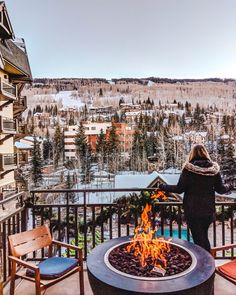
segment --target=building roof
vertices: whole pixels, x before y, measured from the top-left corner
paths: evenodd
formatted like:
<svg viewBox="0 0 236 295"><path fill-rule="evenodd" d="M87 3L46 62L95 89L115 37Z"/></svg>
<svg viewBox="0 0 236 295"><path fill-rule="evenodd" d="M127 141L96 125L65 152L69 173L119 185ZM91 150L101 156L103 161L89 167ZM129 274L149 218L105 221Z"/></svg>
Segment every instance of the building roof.
<svg viewBox="0 0 236 295"><path fill-rule="evenodd" d="M28 57L26 53L11 40L4 40L4 42L0 44L0 50L3 60L13 66L20 70L20 72L23 72L22 75L27 77L30 81L32 78L32 76L29 63Z"/></svg>
<svg viewBox="0 0 236 295"><path fill-rule="evenodd" d="M17 141L16 143L15 141L15 147L18 149L23 149L21 150L29 149L33 149L33 146L32 145Z"/></svg>
<svg viewBox="0 0 236 295"><path fill-rule="evenodd" d="M6 6L4 1L0 1L0 10L1 14L0 25L0 56L3 62L3 67L5 71L12 75L13 78L19 77L23 80L30 81L32 80L32 76L28 58L24 41L23 39L17 38L14 42L14 34L13 30L7 11Z"/></svg>
<svg viewBox="0 0 236 295"><path fill-rule="evenodd" d="M4 1L0 1L0 10L1 14L0 23L0 38L6 39L10 39L14 38L14 34L13 30L9 17L6 7L5 3Z"/></svg>
<svg viewBox="0 0 236 295"><path fill-rule="evenodd" d="M144 188L148 187L153 180L155 180L158 175L159 174L155 171L150 174L134 174L116 175L115 178L115 188Z"/></svg>

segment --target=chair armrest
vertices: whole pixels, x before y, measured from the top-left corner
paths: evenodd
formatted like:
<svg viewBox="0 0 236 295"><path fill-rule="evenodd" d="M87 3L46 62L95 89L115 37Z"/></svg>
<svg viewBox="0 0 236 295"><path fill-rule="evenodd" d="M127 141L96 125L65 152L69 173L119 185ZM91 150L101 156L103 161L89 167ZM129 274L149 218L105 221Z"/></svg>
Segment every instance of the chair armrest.
<svg viewBox="0 0 236 295"><path fill-rule="evenodd" d="M13 256L9 256L9 258L12 262L16 262L15 263L25 267L26 268L28 268L34 271L40 270L39 269L39 267L31 263L27 262L23 260Z"/></svg>
<svg viewBox="0 0 236 295"><path fill-rule="evenodd" d="M82 249L77 246L73 245L58 241L54 240L52 240L52 243L57 245L61 247L66 247L64 248L72 249L79 252L82 252Z"/></svg>
<svg viewBox="0 0 236 295"><path fill-rule="evenodd" d="M214 257L216 256L216 252L220 251L225 250L236 248L236 244L229 244L231 245L226 245L218 247L215 247L211 248L210 253L211 251L212 256Z"/></svg>

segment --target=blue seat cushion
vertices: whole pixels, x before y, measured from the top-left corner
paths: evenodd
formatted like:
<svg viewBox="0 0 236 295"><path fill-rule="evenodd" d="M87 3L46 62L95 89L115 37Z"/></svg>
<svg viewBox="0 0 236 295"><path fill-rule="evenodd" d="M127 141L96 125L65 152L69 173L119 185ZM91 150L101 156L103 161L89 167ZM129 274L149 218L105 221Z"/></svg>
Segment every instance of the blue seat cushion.
<svg viewBox="0 0 236 295"><path fill-rule="evenodd" d="M42 279L49 280L58 278L62 276L71 270L78 265L78 260L73 258L57 257L51 257L39 263L38 266L40 270L40 279ZM27 269L26 271L26 275L31 277L35 277L35 273L33 270Z"/></svg>

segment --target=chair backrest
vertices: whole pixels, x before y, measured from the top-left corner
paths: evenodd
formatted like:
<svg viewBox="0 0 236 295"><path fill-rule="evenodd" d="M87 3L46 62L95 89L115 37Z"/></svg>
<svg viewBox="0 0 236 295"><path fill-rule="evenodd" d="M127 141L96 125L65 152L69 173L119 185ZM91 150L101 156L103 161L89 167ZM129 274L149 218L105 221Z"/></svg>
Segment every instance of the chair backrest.
<svg viewBox="0 0 236 295"><path fill-rule="evenodd" d="M35 229L8 236L9 243L11 254L12 255L16 257L19 257L40 249L51 245L52 241L52 238L49 230L47 226L43 225Z"/></svg>

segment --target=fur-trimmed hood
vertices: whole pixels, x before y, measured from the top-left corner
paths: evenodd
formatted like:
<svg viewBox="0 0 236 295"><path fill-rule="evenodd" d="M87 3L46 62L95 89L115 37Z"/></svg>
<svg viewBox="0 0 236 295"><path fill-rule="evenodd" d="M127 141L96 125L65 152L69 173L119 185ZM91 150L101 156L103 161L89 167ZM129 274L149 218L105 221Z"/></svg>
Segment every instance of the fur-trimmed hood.
<svg viewBox="0 0 236 295"><path fill-rule="evenodd" d="M189 171L196 174L207 176L213 176L219 173L220 168L218 164L216 162L212 162L207 160L203 161L194 161L193 163L189 162L185 163L184 168Z"/></svg>

